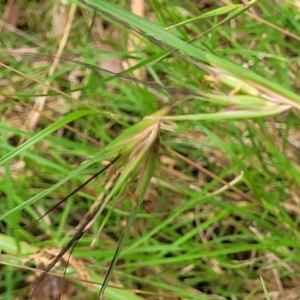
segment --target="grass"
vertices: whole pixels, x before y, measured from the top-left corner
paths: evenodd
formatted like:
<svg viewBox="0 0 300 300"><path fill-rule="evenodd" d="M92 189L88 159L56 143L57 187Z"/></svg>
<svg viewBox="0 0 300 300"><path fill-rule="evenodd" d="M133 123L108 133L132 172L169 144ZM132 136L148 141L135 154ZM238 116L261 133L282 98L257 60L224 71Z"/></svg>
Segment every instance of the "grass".
<svg viewBox="0 0 300 300"><path fill-rule="evenodd" d="M300 36L297 3L290 1L253 1L243 5L221 1L196 3L188 1L183 5L174 1L149 1L143 19L133 15L125 2L85 1L57 7L48 2L22 1L18 4L21 18L18 22L6 19L13 27L12 32L2 28L0 83L1 87L0 160L0 208L1 232L0 299L61 299L117 299L273 299L297 299L299 280L299 159L299 61L298 47ZM95 16L90 4L99 11ZM98 173L97 177L85 184L87 180ZM120 64L130 64L126 71ZM46 270L48 275L37 270Z"/></svg>

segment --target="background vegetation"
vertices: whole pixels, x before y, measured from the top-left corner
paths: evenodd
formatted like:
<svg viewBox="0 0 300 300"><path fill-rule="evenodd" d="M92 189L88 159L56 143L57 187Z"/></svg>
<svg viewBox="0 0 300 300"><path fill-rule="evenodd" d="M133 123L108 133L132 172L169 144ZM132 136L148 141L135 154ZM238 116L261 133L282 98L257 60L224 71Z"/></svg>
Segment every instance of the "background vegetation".
<svg viewBox="0 0 300 300"><path fill-rule="evenodd" d="M166 0L141 2L89 0L78 2L32 1L20 0L1 3L0 122L0 204L1 234L0 289L1 299L96 299L104 292L103 299L271 299L300 300L299 215L300 189L299 144L300 70L299 66L300 8L298 1L253 1L246 4L223 1L172 1ZM74 242L60 260L50 265L72 238ZM48 275L42 281L38 269L48 269ZM99 171L99 175L80 189L81 185Z"/></svg>

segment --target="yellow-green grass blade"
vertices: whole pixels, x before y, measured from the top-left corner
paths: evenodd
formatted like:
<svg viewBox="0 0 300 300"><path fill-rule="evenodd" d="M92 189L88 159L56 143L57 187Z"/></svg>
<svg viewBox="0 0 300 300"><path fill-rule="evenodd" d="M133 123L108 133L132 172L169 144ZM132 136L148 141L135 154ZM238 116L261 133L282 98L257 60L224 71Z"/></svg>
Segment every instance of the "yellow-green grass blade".
<svg viewBox="0 0 300 300"><path fill-rule="evenodd" d="M238 120L254 118L259 118L266 117L275 116L286 111L290 109L290 105L277 105L273 109L263 110L233 110L228 110L216 113L200 114L189 115L171 116L167 116L163 118L166 120L180 121L195 120L209 120L213 121L230 120Z"/></svg>
<svg viewBox="0 0 300 300"><path fill-rule="evenodd" d="M249 84L253 84L264 91L272 91L276 96L276 94L290 100L292 104L294 103L296 107L300 108L300 97L296 94L282 87L278 84L261 77L250 70L241 67L227 60L201 50L190 44L181 40L156 24L133 14L107 1L99 0L83 0L88 6L83 5L86 8L94 8L101 13L107 16L116 18L124 23L129 25L133 28L140 30L146 37L149 36L155 39L162 46L166 44L174 50L177 49L183 52L193 58L222 70L243 81ZM253 1L243 7L244 11L253 5L256 1Z"/></svg>

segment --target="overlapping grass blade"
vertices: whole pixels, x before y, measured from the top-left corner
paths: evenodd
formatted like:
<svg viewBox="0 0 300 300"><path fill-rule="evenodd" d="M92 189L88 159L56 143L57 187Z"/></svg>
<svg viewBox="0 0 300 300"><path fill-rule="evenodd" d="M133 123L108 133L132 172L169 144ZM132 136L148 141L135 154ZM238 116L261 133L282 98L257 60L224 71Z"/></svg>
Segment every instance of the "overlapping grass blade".
<svg viewBox="0 0 300 300"><path fill-rule="evenodd" d="M210 66L218 69L219 74L221 70L220 78L230 75L233 77L231 82L234 82L236 78L249 84L265 93L267 92L273 94L274 98L280 98L284 103L282 104L289 104L298 108L300 107L300 97L296 94L282 87L278 84L261 77L250 70L245 69L233 63L209 53L203 51L183 41L157 25L149 21L132 14L113 4L106 1L96 0L85 0L84 2L106 16L116 18L122 22L131 26L131 28L140 30L145 36L145 37L150 36L156 40L162 46L165 44L171 47L171 51L177 49L183 52L190 57L206 64L201 67L209 72L211 71ZM241 12L251 7L257 1L251 1L247 4L241 5Z"/></svg>

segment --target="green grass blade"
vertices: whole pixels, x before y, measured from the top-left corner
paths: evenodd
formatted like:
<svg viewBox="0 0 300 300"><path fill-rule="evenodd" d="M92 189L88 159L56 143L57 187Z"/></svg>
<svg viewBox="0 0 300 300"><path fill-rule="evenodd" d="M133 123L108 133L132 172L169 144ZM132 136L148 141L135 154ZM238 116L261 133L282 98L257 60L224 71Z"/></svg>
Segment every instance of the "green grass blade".
<svg viewBox="0 0 300 300"><path fill-rule="evenodd" d="M253 110L243 110L239 111L229 110L217 113L205 114L186 115L172 116L167 116L163 118L166 120L180 121L205 120L217 121L226 120L237 120L267 117L271 116L275 116L290 109L290 106L286 105L287 106L281 105L283 106L278 106L272 109L259 111Z"/></svg>
<svg viewBox="0 0 300 300"><path fill-rule="evenodd" d="M70 114L62 118L43 130L39 133L36 134L28 140L18 147L5 155L1 158L0 159L0 165L11 159L21 153L27 149L31 146L44 139L44 138L65 125L84 116L90 115L94 114L98 113L92 110L82 110Z"/></svg>
<svg viewBox="0 0 300 300"><path fill-rule="evenodd" d="M166 28L164 29L168 29L173 28L191 23L198 21L202 19L219 16L230 12L235 10L241 6L242 5L236 4L234 5L230 5L223 7L218 8L212 11L210 11L199 16L192 18L189 19L173 25Z"/></svg>
<svg viewBox="0 0 300 300"><path fill-rule="evenodd" d="M166 44L174 49L177 49L184 52L191 57L200 61L222 69L234 75L247 81L255 82L261 87L265 87L299 104L300 104L300 97L296 94L282 87L278 84L265 79L251 71L241 67L229 61L209 53L207 53L183 41L152 22L137 16L109 2L101 0L84 0L85 3L106 15L113 16L134 28L141 30L146 36L150 36L159 41L159 43ZM246 5L242 9L243 11L251 7L256 1L253 1Z"/></svg>

